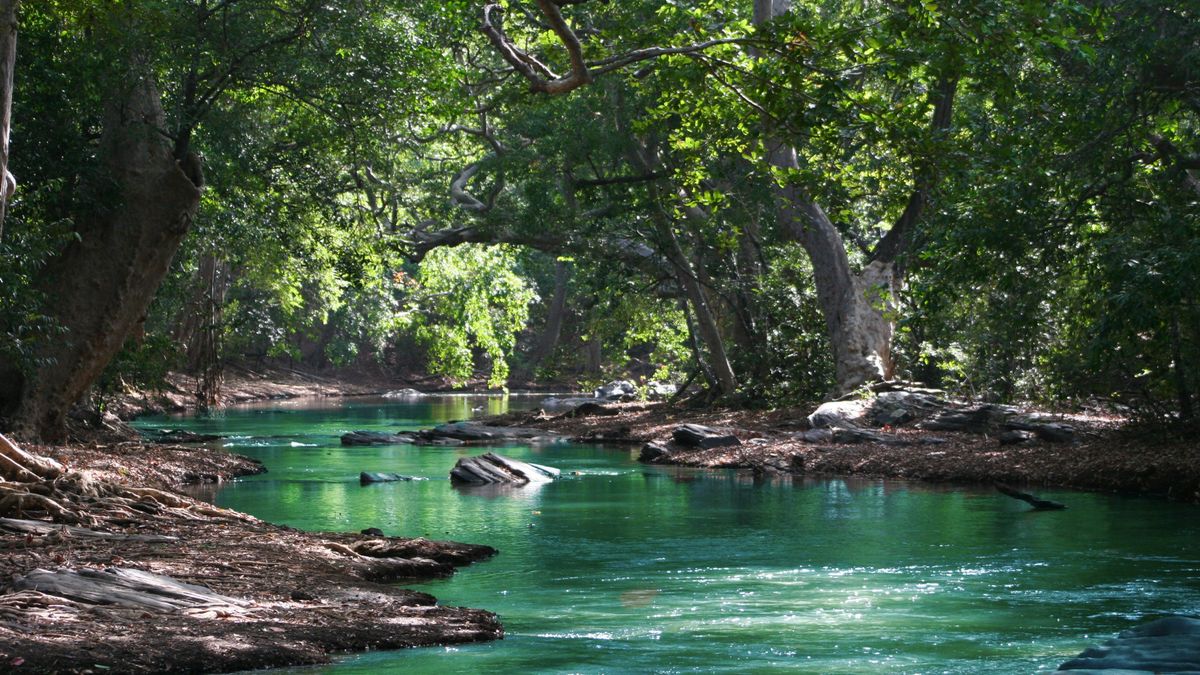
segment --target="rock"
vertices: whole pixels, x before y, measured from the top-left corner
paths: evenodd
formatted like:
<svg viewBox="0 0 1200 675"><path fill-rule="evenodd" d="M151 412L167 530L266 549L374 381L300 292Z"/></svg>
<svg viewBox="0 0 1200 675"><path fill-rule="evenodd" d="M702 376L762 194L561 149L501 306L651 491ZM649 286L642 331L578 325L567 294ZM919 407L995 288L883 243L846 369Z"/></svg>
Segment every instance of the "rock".
<svg viewBox="0 0 1200 675"><path fill-rule="evenodd" d="M540 429L511 426L494 426L471 422L452 422L436 426L430 430L424 430L418 433L419 438L430 441L441 439L454 439L466 444L478 444L503 443L515 441L538 442L557 442L562 438L553 432Z"/></svg>
<svg viewBox="0 0 1200 675"><path fill-rule="evenodd" d="M406 388L398 390L386 392L383 396L384 398L395 399L403 399L420 398L426 396L426 394L417 390L410 388Z"/></svg>
<svg viewBox="0 0 1200 675"><path fill-rule="evenodd" d="M184 430L180 430L162 429L164 430L156 430L148 433L149 439L154 442L166 444L177 443L199 443L216 441L221 439L221 436L212 434L200 434Z"/></svg>
<svg viewBox="0 0 1200 675"><path fill-rule="evenodd" d="M675 395L678 391L678 385L667 383L651 382L646 385L646 395L649 400L661 400L669 398Z"/></svg>
<svg viewBox="0 0 1200 675"><path fill-rule="evenodd" d="M918 424L919 428L930 430L945 431L956 431L974 433L990 433L1000 428L1003 423L1019 413L1014 407L986 404L970 408L944 411Z"/></svg>
<svg viewBox="0 0 1200 675"><path fill-rule="evenodd" d="M936 396L928 393L904 390L881 392L870 403L866 418L875 426L898 426L926 418L946 408L948 404Z"/></svg>
<svg viewBox="0 0 1200 675"><path fill-rule="evenodd" d="M386 535L381 529L374 527L369 527L361 530L361 534L369 536L382 537Z"/></svg>
<svg viewBox="0 0 1200 675"><path fill-rule="evenodd" d="M676 428L672 434L673 440L681 445L689 447L696 447L704 449L742 444L739 439L732 435L721 433L714 429L705 426L693 424L685 424Z"/></svg>
<svg viewBox="0 0 1200 675"><path fill-rule="evenodd" d="M1050 423L1037 426L1033 430L1036 435L1043 440L1055 443L1068 443L1076 441L1075 429L1068 425L1057 423Z"/></svg>
<svg viewBox="0 0 1200 675"><path fill-rule="evenodd" d="M827 402L818 407L807 419L812 429L826 428L836 426L843 427L860 426L870 405L870 401L865 399L855 399L857 400Z"/></svg>
<svg viewBox="0 0 1200 675"><path fill-rule="evenodd" d="M508 484L521 485L552 482L561 472L555 468L524 462L492 453L487 453L480 456L459 459L450 473L451 481L456 483L477 484Z"/></svg>
<svg viewBox="0 0 1200 675"><path fill-rule="evenodd" d="M831 429L833 442L845 444L870 443L878 443L890 445L912 445L911 441L890 434L854 427L835 427Z"/></svg>
<svg viewBox="0 0 1200 675"><path fill-rule="evenodd" d="M821 428L797 433L792 437L796 440L801 440L808 443L828 443L833 441L833 431L828 428Z"/></svg>
<svg viewBox="0 0 1200 675"><path fill-rule="evenodd" d="M374 483L412 481L417 479L415 477L392 473L366 472L361 472L359 477L361 485L366 485Z"/></svg>
<svg viewBox="0 0 1200 675"><path fill-rule="evenodd" d="M600 387L595 390L594 395L597 398L612 401L625 401L637 399L637 388L632 382L620 380L622 381L613 381Z"/></svg>
<svg viewBox="0 0 1200 675"><path fill-rule="evenodd" d="M561 415L560 418L571 417L604 416L615 416L620 414L620 410L592 401L588 401Z"/></svg>
<svg viewBox="0 0 1200 675"><path fill-rule="evenodd" d="M667 460L671 457L671 452L666 446L651 441L642 447L638 460L639 462L648 463L655 463Z"/></svg>
<svg viewBox="0 0 1200 675"><path fill-rule="evenodd" d="M382 445L413 444L415 436L407 434L394 434L382 432L358 430L341 435L341 445L351 446Z"/></svg>
<svg viewBox="0 0 1200 675"><path fill-rule="evenodd" d="M1118 637L1105 642L1102 646L1085 649L1079 656L1064 663L1059 667L1060 671L1082 670L1087 671L1118 671L1124 673L1200 673L1200 618L1173 616L1164 618L1121 632Z"/></svg>
<svg viewBox="0 0 1200 675"><path fill-rule="evenodd" d="M1014 445L1027 443L1035 437L1035 434L1029 431L1017 430L1009 430L998 434L997 439L1000 445Z"/></svg>
<svg viewBox="0 0 1200 675"><path fill-rule="evenodd" d="M466 444L463 440L459 439L442 437L432 438L419 437L414 440L414 445L423 446L436 446L453 447L462 446Z"/></svg>
<svg viewBox="0 0 1200 675"><path fill-rule="evenodd" d="M559 410L573 408L586 404L593 404L597 403L596 398L572 397L546 397L540 402L540 406L546 410Z"/></svg>

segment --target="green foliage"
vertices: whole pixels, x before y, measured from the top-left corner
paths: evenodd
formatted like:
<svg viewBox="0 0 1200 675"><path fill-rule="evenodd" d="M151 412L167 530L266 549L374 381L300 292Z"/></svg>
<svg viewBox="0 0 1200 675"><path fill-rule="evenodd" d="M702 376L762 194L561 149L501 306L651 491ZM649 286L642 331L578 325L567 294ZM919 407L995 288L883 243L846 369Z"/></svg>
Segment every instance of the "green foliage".
<svg viewBox="0 0 1200 675"><path fill-rule="evenodd" d="M531 303L538 299L535 291L519 273L516 254L511 247L464 245L460 247L435 249L420 265L413 290L407 301L407 325L428 353L430 372L459 380L469 379L474 373L477 350L491 363L487 382L490 387L503 387L509 373L508 360L516 343L516 336L525 324Z"/></svg>

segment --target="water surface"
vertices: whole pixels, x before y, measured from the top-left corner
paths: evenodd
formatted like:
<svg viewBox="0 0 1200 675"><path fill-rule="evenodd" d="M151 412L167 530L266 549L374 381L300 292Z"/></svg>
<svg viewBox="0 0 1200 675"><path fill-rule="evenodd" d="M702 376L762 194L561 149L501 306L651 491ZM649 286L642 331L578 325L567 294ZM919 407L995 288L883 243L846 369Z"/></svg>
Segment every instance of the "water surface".
<svg viewBox="0 0 1200 675"><path fill-rule="evenodd" d="M413 402L358 400L233 409L211 418L145 418L138 425L224 434L229 449L263 460L270 473L230 483L216 494L216 503L298 528L351 531L377 526L390 535L447 538L496 546L499 557L461 570L452 579L415 585L446 604L486 608L501 614L508 638L482 645L375 653L345 659L332 667L296 672L612 672L1021 673L1053 670L1067 657L1136 623L1168 613L1200 613L1200 542L1195 507L1149 500L1049 490L1043 496L1070 504L1067 512L1030 512L1027 505L989 491L878 481L757 481L747 474L642 466L633 449L570 445L506 447L502 453L562 468L563 479L538 489L455 489L446 478L456 459L480 449L401 446L342 448L337 437L352 429L402 430L529 405L538 399L432 397ZM361 470L403 473L426 480L359 487L356 476Z"/></svg>

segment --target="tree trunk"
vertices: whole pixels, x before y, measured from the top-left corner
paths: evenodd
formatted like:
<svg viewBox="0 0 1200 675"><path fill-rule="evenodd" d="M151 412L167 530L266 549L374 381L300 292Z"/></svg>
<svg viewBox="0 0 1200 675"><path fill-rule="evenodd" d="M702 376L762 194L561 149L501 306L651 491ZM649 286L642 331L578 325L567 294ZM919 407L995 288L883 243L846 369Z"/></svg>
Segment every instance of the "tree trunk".
<svg viewBox="0 0 1200 675"><path fill-rule="evenodd" d="M565 312L568 289L569 270L567 264L561 260L555 262L555 283L553 295L549 306L545 326L537 342L531 351L518 379L522 379L528 381L532 379L536 370L545 359L549 357L557 346L561 333Z"/></svg>
<svg viewBox="0 0 1200 675"><path fill-rule="evenodd" d="M21 377L17 398L0 401L0 410L25 434L55 441L64 438L66 413L90 388L136 327L143 321L149 305L196 213L203 183L195 155L186 155L180 163L172 153L172 143L159 131L166 127L160 96L150 76L132 74L106 107L100 146L103 178L86 184L92 208L76 217L78 237L39 273L37 288L45 295L47 313L63 330L62 336L39 344L30 368L22 376L16 364L0 364L0 379L7 376Z"/></svg>
<svg viewBox="0 0 1200 675"><path fill-rule="evenodd" d="M15 191L16 185L15 179L8 170L10 129L18 25L16 15L19 0L0 0L0 239L2 239L8 201Z"/></svg>
<svg viewBox="0 0 1200 675"><path fill-rule="evenodd" d="M683 251L673 230L664 224L662 234L668 247L667 255L677 270L676 276L693 311L696 321L696 329L709 357L709 362L722 396L731 396L736 392L737 382L716 320L694 270Z"/></svg>

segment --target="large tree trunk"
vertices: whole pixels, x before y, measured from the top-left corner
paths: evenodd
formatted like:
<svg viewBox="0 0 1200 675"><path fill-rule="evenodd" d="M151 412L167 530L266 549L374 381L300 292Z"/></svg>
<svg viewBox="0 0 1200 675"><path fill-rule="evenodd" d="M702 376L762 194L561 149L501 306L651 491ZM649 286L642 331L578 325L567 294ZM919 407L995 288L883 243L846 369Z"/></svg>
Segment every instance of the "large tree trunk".
<svg viewBox="0 0 1200 675"><path fill-rule="evenodd" d="M566 311L566 301L568 293L569 268L564 261L558 260L555 264L555 282L553 295L548 308L547 318L543 330L520 372L518 379L527 381L531 380L540 364L553 353L558 344Z"/></svg>
<svg viewBox="0 0 1200 675"><path fill-rule="evenodd" d="M10 131L11 127L11 113L16 53L17 27L16 11L19 4L18 0L0 0L0 237L2 239L8 201L15 191L16 183L8 169Z"/></svg>
<svg viewBox="0 0 1200 675"><path fill-rule="evenodd" d="M202 183L195 155L186 155L181 163L173 156L171 143L161 132L166 126L159 93L148 75L133 75L114 96L107 107L101 139L102 179L88 182L90 209L76 217L78 240L74 241L41 271L37 285L46 298L45 312L64 329L62 336L40 343L30 368L22 376L14 364L0 364L0 377L20 377L20 385L8 388L9 399L0 401L0 410L13 426L28 435L56 441L65 435L65 415L85 394L141 321L197 211Z"/></svg>

